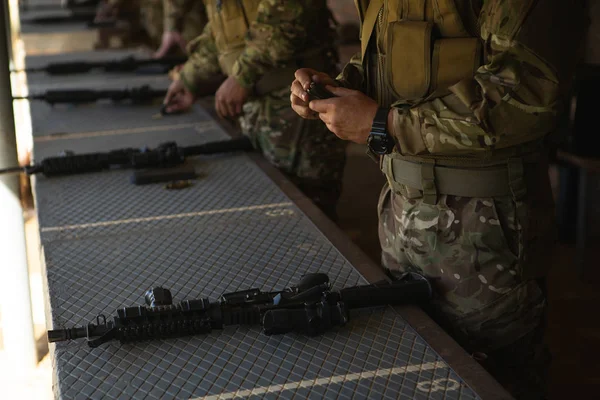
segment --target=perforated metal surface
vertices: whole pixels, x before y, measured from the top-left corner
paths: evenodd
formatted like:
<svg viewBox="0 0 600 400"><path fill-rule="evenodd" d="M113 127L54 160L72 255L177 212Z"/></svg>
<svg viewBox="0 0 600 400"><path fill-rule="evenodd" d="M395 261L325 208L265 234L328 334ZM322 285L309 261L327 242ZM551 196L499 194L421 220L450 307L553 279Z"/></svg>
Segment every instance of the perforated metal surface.
<svg viewBox="0 0 600 400"><path fill-rule="evenodd" d="M109 102L80 105L57 105L52 107L42 102L34 101L30 103L33 136L60 136L66 134L74 134L94 132L106 132L119 131L131 129L137 131L152 131L162 126L170 126L182 124L190 124L198 121L198 114L192 112L179 115L175 115L157 119L152 119L159 111L163 99L156 99L153 106L145 106L133 105L129 103L113 104ZM199 111L201 115L206 113Z"/></svg>
<svg viewBox="0 0 600 400"><path fill-rule="evenodd" d="M57 344L55 354L60 396L64 398L118 398L122 396L137 398L190 398L224 394L225 399L239 390L241 397L250 397L252 390L263 390L274 396L307 398L311 396L377 398L477 398L435 353L391 309L352 314L352 324L316 338L296 336L265 337L258 328L234 327L205 336L124 345L114 344L92 350L79 343ZM337 288L364 282L339 253L299 214L247 221L207 224L200 220L196 224L157 230L49 243L45 246L53 321L55 325L87 323L96 313L108 313L120 306L140 304L144 291L155 285L172 288L177 299L208 297L214 299L222 293L252 287L275 289L290 285L304 272L319 271L328 273Z"/></svg>
<svg viewBox="0 0 600 400"><path fill-rule="evenodd" d="M287 198L271 184L267 177L262 173L242 155L225 154L192 158L188 161L194 164L200 177L190 188L180 191L166 191L162 185L152 185L134 186L130 182L133 171L125 170L108 173L104 172L52 178L38 177L36 183L38 194L37 204L41 211L39 217L44 238L49 234L53 236L62 234L60 226L90 225L85 232L100 230L104 233L117 233L127 228L129 224L114 224L110 221L138 219L152 219L147 223L158 224L162 217L186 214L206 213L212 210L227 210L290 202ZM139 147L144 143L151 148L168 138L183 146L227 138L211 121L168 131L164 130L150 133L113 136L110 142L104 137L92 137L82 138L77 141L53 140L36 144L36 159L41 159L45 156L57 154L61 143L71 143L70 148L79 153L112 149L116 146ZM173 224L182 223L178 218L164 218L166 222ZM64 229L64 234L69 235L73 229Z"/></svg>
<svg viewBox="0 0 600 400"><path fill-rule="evenodd" d="M148 101L155 106L150 107L132 104L128 101L114 104L108 100L101 100L95 103L78 105L68 104L59 104L51 106L43 101L34 100L28 101L32 119L32 131L34 136L42 136L56 134L107 131L122 129L165 126L190 123L210 119L204 111L197 107L194 112L158 119L151 118L159 111L163 99L161 95ZM39 94L47 90L76 89L100 90L107 89L126 89L147 85L154 89L167 91L170 81L166 75L139 75L127 73L119 73L109 74L97 72L65 76L52 76L42 73L32 73L27 76L29 94ZM103 52L80 52L61 55L40 55L27 57L27 63L34 66L45 65L51 62L75 60L109 60L120 59L127 55L133 55L134 51L105 51Z"/></svg>

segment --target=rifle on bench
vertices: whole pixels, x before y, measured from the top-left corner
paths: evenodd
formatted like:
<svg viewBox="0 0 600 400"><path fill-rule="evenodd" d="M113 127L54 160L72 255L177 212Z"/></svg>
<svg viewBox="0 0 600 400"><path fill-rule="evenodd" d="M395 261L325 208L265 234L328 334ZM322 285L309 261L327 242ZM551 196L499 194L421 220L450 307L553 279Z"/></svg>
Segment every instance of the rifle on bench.
<svg viewBox="0 0 600 400"><path fill-rule="evenodd" d="M0 174L22 172L31 175L40 173L48 177L69 175L113 169L171 168L183 164L187 157L241 151L254 151L250 138L244 137L228 140L212 142L199 145L182 147L173 142L166 142L153 149L143 148L139 149L129 148L105 152L82 154L75 154L68 152L61 156L45 158L40 163L22 167L14 167L0 170Z"/></svg>
<svg viewBox="0 0 600 400"><path fill-rule="evenodd" d="M76 61L52 63L45 66L26 68L22 70L14 70L10 72L25 72L29 73L38 72L44 72L51 75L66 75L89 72L93 70L101 70L107 72L132 72L147 66L155 66L163 67L159 70L153 70L153 73L165 73L174 67L187 61L187 56L173 56L156 59L136 59L133 55L119 60L103 61Z"/></svg>
<svg viewBox="0 0 600 400"><path fill-rule="evenodd" d="M349 311L353 309L391 305L415 304L428 301L432 295L431 285L424 276L414 273L406 273L397 281L346 288L339 291L332 291L327 274L314 273L304 275L297 285L280 291L268 292L252 289L224 294L215 303L206 298L187 300L174 304L169 290L157 287L145 292L145 306L124 307L117 310L113 320L107 320L104 315L97 316L95 323L66 329L49 330L47 334L49 343L86 338L89 347L94 348L113 340L118 340L122 343L135 342L146 340L172 338L203 334L232 325L260 325L265 335L283 334L291 332L312 336L321 334L336 326L344 326L349 320Z"/></svg>
<svg viewBox="0 0 600 400"><path fill-rule="evenodd" d="M49 3L33 4L29 4L29 1L20 1L19 3L21 11L38 10L61 10L68 9L66 10L89 9L95 9L99 4L101 0L86 0L79 2L71 0L63 1L62 0L61 4Z"/></svg>
<svg viewBox="0 0 600 400"><path fill-rule="evenodd" d="M49 90L43 93L24 96L13 96L13 100L38 100L47 102L51 105L63 103L72 103L77 104L94 102L100 100L110 100L114 102L128 100L135 104L141 104L148 103L158 97L163 97L167 94L167 89L154 89L147 85L135 88L108 90L67 89L65 90Z"/></svg>

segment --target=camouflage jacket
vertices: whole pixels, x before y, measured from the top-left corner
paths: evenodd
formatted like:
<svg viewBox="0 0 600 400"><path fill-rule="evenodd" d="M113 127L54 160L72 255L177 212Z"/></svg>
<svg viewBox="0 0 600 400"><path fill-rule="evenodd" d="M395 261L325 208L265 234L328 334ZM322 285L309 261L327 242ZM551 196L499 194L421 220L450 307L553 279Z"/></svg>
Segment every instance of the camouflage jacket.
<svg viewBox="0 0 600 400"><path fill-rule="evenodd" d="M190 11L193 5L196 0L137 0L141 4L137 7L162 7L164 14L164 31L181 31L185 15ZM108 0L109 4L117 6L123 6L127 5L133 0Z"/></svg>
<svg viewBox="0 0 600 400"><path fill-rule="evenodd" d="M283 1L279 0L259 0L257 10L248 10L247 15L256 15L249 23L249 28L243 38L243 47L233 66L231 74L243 87L251 88L266 74L276 69L287 66L296 60L297 56L305 50L333 44L334 32L329 26L330 13L325 0L310 0L306 1L294 0ZM180 78L191 92L195 92L199 84L217 74L228 74L219 64L219 58L223 52L215 38L214 28L218 22L214 20L215 13L208 11L209 21L203 33L188 45L189 59L181 71ZM223 10L228 4L231 0L223 0ZM226 23L227 19L223 17L219 23Z"/></svg>
<svg viewBox="0 0 600 400"><path fill-rule="evenodd" d="M164 12L164 31L174 31L181 32L183 28L183 25L186 13L187 13L193 10L194 2L199 0L162 0Z"/></svg>
<svg viewBox="0 0 600 400"><path fill-rule="evenodd" d="M409 102L397 97L388 101L387 91L389 85L383 85L375 78L383 76L379 41L375 44L386 25L376 24L363 61L360 54L354 56L337 78L343 86L363 91L386 107L394 106L393 123L388 129L396 141L395 152L405 155L434 156L442 155L453 156L486 157L500 149L510 149L523 143L536 141L551 132L555 127L563 87L569 83L576 58L576 50L580 41L584 9L582 5L564 1L546 0L486 0L474 14L477 30L471 37L479 37L483 50L482 63L473 75L449 86L443 96L434 95ZM385 0L379 16L403 9L401 0ZM464 10L463 4L474 4L468 0L453 0L455 10ZM440 11L432 7L431 14ZM441 18L432 19L438 25ZM459 15L466 21L466 15Z"/></svg>

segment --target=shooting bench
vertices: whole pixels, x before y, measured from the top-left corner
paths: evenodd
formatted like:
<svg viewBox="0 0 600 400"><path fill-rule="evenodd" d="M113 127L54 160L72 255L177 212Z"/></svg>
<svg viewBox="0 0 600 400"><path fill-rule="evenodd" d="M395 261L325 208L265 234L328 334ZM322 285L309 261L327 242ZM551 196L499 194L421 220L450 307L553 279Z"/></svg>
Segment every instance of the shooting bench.
<svg viewBox="0 0 600 400"><path fill-rule="evenodd" d="M157 285L171 289L175 301L205 297L215 299L224 293L256 287L267 290L288 287L308 272L327 272L335 289L381 280L384 276L380 269L280 173L256 154L225 154L191 159L201 177L182 190L168 190L161 184L138 186L130 184L131 170L118 170L51 178L32 176L43 252L48 329L88 324L100 313L109 317L120 307L142 304L144 291ZM115 341L92 350L81 341L51 344L55 396L62 399L226 399L230 398L487 399L510 398L499 384L418 308L410 306L381 308L354 312L348 325L316 337L295 335L265 336L258 327L234 327L204 335L122 345ZM174 141L184 146L228 138L225 127L205 109L199 106L189 113L152 120L158 107L104 104L53 107L32 100L31 111L34 136L34 161L69 150L79 153L104 151L126 147L156 146L163 141ZM84 75L72 76L67 84L93 89L99 88ZM30 56L26 62L45 62L44 56ZM57 83L38 78L31 86Z"/></svg>

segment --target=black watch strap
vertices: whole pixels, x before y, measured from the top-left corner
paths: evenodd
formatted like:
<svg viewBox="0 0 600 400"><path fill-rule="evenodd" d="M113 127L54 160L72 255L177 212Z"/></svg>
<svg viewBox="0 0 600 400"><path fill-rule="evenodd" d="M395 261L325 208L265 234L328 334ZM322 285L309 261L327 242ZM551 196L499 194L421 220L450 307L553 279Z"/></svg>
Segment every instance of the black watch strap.
<svg viewBox="0 0 600 400"><path fill-rule="evenodd" d="M379 108L376 113L368 139L368 145L371 152L380 155L391 153L394 145L394 141L387 131L387 123L389 111L389 108Z"/></svg>

